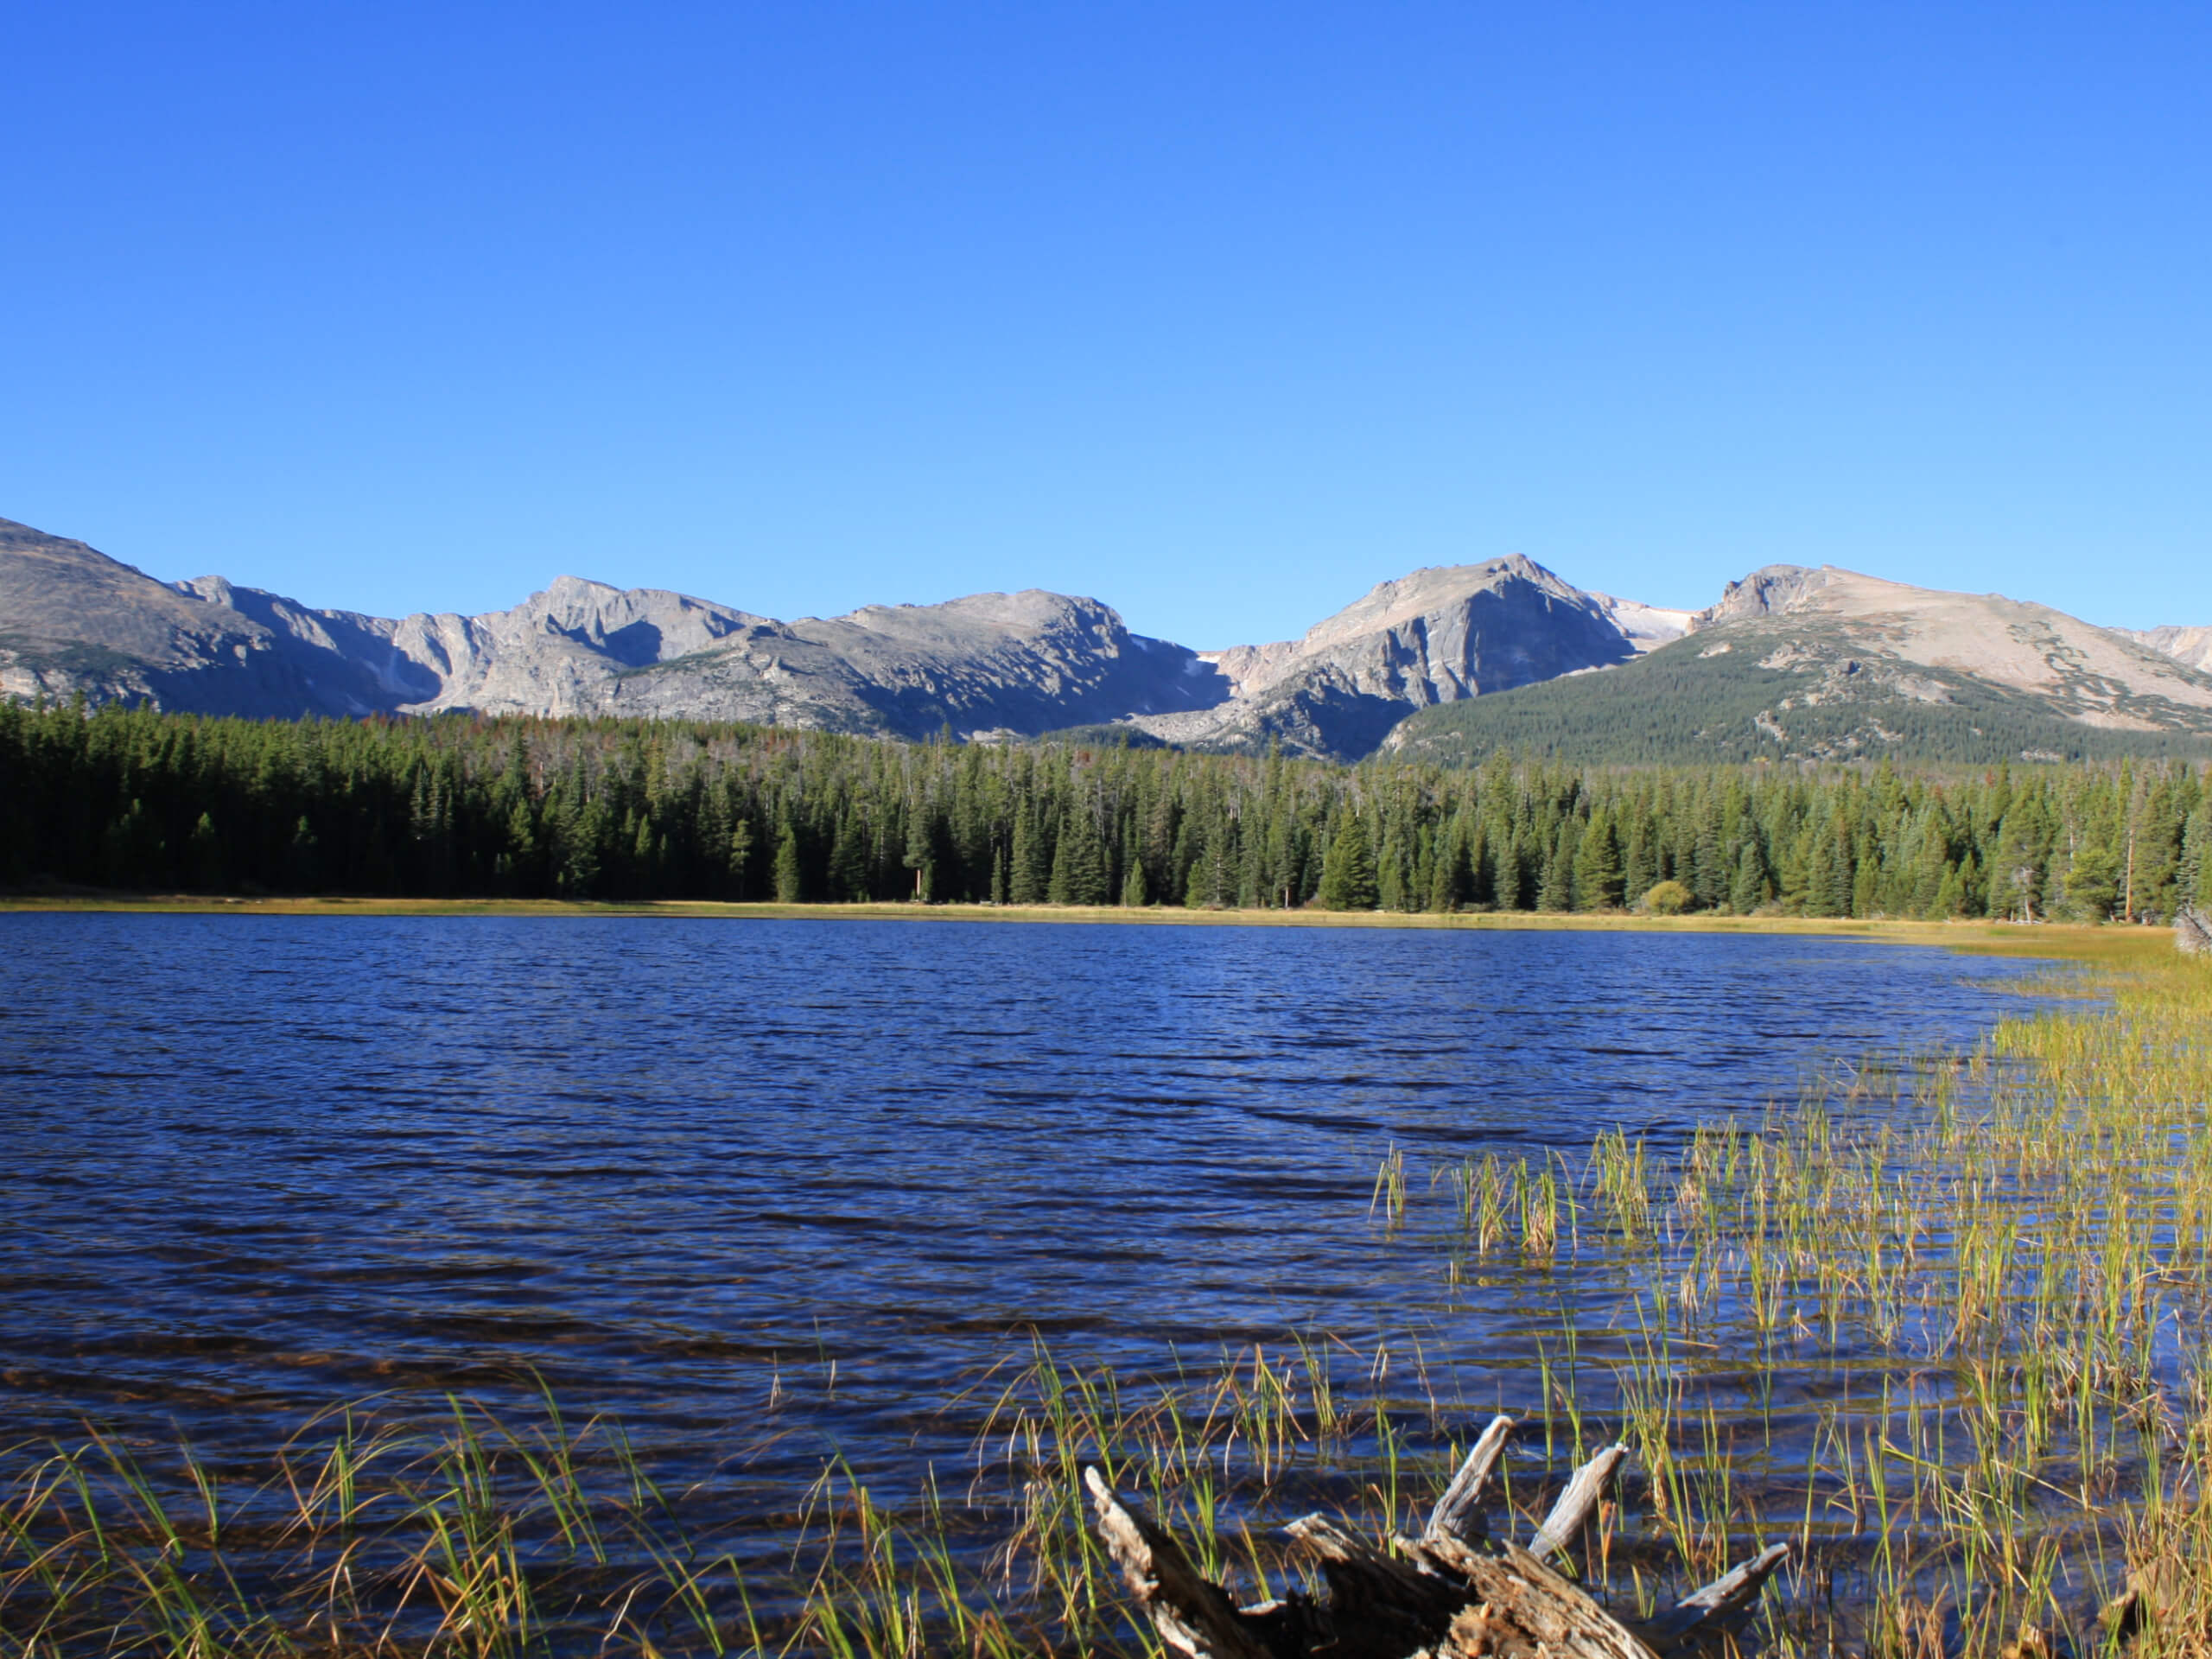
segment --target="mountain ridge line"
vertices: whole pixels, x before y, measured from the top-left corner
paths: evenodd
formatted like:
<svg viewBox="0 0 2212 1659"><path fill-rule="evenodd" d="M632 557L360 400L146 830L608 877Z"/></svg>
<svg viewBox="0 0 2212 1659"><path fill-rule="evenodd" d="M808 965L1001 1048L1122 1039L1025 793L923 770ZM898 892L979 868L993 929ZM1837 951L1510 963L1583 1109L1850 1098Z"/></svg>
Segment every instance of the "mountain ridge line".
<svg viewBox="0 0 2212 1659"><path fill-rule="evenodd" d="M1478 759L1486 727L1468 708L1596 709L1565 718L1554 748L1589 758L1611 702L1667 684L1665 750L1699 759L1756 753L1817 760L1911 749L1918 713L1993 703L2006 714L1997 750L2074 756L2093 734L2137 734L2145 743L2212 738L2212 626L2110 631L2029 602L1920 588L1829 566L1769 565L1727 585L1715 604L1692 613L1580 588L1524 554L1415 570L1382 582L1295 639L1203 651L1136 633L1103 601L1035 588L781 620L690 594L563 575L506 611L385 618L320 607L212 575L167 583L81 543L0 518L0 695L143 702L170 709L270 718L471 712L732 720L855 734L1005 741L1077 728L1121 728L1131 741L1351 760L1385 750ZM1739 637L1767 675L1746 703L1740 661L1685 682L1678 666L1726 657ZM1726 731L1714 731L1707 705L1725 706Z"/></svg>

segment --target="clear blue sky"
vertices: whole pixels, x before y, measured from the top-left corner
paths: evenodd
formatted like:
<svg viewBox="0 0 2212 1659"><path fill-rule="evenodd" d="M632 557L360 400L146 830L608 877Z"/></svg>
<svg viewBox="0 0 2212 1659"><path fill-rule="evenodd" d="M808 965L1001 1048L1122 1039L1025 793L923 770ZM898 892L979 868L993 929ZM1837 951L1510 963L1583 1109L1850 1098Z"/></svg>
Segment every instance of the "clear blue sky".
<svg viewBox="0 0 2212 1659"><path fill-rule="evenodd" d="M213 571L319 603L380 612L501 607L562 572L694 592L781 617L1035 585L1102 596L1140 629L1201 645L1292 635L1389 575L1521 550L1585 586L1688 607L1764 562L1835 563L1910 581L2038 599L2105 623L2212 622L2212 8L2196 5L1024 5L111 4L10 7L0 197L12 235L0 272L0 514L80 537L167 579Z"/></svg>

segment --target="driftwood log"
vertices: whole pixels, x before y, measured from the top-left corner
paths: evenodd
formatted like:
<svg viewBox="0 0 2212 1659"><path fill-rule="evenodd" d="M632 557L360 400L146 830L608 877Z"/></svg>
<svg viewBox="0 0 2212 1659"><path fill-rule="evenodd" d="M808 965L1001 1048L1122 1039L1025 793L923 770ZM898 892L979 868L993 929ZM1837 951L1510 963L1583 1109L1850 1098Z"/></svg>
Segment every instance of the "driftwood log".
<svg viewBox="0 0 2212 1659"><path fill-rule="evenodd" d="M1529 1545L1491 1540L1481 1498L1514 1424L1501 1414L1479 1439L1440 1497L1420 1539L1393 1538L1386 1548L1354 1536L1318 1514L1291 1523L1288 1535L1319 1563L1329 1592L1320 1600L1300 1594L1245 1608L1200 1574L1172 1533L1116 1496L1094 1467L1084 1472L1102 1539L1168 1651L1196 1659L1682 1659L1723 1646L1745 1620L1766 1580L1787 1560L1788 1546L1777 1543L1651 1621L1623 1621L1546 1563L1549 1558L1587 1548L1601 1503L1627 1449L1612 1446L1580 1468Z"/></svg>

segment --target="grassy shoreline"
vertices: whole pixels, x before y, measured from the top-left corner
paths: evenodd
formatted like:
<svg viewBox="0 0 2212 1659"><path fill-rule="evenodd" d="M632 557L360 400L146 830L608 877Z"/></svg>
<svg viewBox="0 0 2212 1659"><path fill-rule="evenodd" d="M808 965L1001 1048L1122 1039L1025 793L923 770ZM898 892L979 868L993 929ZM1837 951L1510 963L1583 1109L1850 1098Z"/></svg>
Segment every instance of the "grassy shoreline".
<svg viewBox="0 0 2212 1659"><path fill-rule="evenodd" d="M1470 912L1449 913L1174 907L1046 906L893 903L806 904L677 900L585 902L540 899L99 894L42 895L0 893L0 913L112 913L384 917L466 917L660 918L682 919L947 922L963 923L1542 931L1593 931L1839 937L1944 947L1976 953L2100 961L2146 960L2172 951L2171 932L2163 927L2059 923L2024 925L1983 920L1922 921L1904 919L1700 914L1666 917L1636 912Z"/></svg>

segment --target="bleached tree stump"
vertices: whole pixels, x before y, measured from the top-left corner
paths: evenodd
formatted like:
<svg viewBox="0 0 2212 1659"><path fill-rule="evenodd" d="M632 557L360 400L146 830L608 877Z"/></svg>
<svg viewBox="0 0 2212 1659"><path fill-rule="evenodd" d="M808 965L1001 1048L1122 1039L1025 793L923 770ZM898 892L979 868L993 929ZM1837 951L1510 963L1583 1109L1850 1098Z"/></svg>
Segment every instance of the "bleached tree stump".
<svg viewBox="0 0 2212 1659"><path fill-rule="evenodd" d="M1621 1621L1545 1561L1582 1543L1626 1450L1615 1445L1580 1469L1529 1546L1489 1541L1480 1497L1514 1424L1499 1415L1473 1447L1439 1501L1421 1538L1377 1544L1353 1536L1318 1514L1291 1523L1289 1535L1318 1560L1329 1592L1320 1600L1300 1594L1245 1608L1198 1572L1173 1534L1118 1497L1094 1467L1084 1472L1101 1537L1166 1649L1193 1659L1681 1659L1736 1628L1789 1553L1779 1542L1649 1622Z"/></svg>

